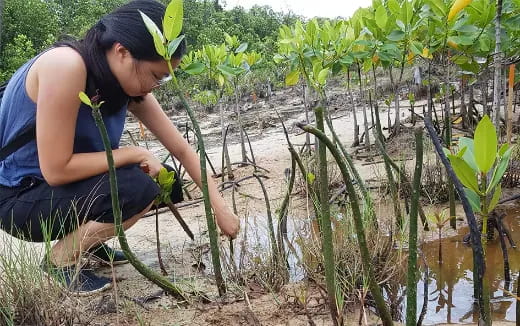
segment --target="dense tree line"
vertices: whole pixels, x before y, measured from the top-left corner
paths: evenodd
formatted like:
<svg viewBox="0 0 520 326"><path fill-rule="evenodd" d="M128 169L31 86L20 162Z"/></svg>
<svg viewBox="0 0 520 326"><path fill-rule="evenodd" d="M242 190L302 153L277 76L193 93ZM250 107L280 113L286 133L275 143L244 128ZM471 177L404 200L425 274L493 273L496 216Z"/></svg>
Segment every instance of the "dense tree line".
<svg viewBox="0 0 520 326"><path fill-rule="evenodd" d="M0 19L0 81L5 81L22 64L37 53L53 44L56 40L65 35L70 35L79 38L104 14L119 6L129 0L2 0L0 4L2 15ZM295 21L296 16L276 12L266 6L256 6L248 10L238 7L231 10L224 10L217 0L184 0L185 10L184 30L190 50L201 48L203 44L221 44L224 39L224 31L231 35L238 35L242 41L250 43L250 49L258 51L270 58L276 50L276 40L279 27L283 24L289 24ZM160 0L166 4L166 0Z"/></svg>

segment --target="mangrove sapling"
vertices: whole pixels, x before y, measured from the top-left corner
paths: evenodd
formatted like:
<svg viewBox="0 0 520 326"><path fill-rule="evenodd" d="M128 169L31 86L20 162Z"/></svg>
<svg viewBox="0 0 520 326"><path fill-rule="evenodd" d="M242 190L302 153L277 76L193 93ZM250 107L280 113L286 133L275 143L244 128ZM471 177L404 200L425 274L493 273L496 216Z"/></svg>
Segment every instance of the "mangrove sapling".
<svg viewBox="0 0 520 326"><path fill-rule="evenodd" d="M453 182L457 193L461 201L467 220L471 235L470 238L472 246L474 265L473 267L475 299L478 303L480 315L480 319L488 325L491 325L489 293L485 290L483 285L484 281L485 262L483 248L480 238L481 234L479 230L475 216L463 186L443 150L438 136L432 124L431 119L425 118L425 124L436 151L449 176Z"/></svg>
<svg viewBox="0 0 520 326"><path fill-rule="evenodd" d="M473 210L481 216L482 220L482 228L481 239L484 257L485 257L488 234L488 221L489 215L497 205L501 195L501 181L509 163L512 150L507 143L503 145L497 151L498 141L496 129L489 117L485 115L476 127L473 140L466 138L462 138L459 142L459 147L462 150L456 155L448 155L456 174L461 177L461 182L467 187L466 191L471 202ZM487 285L488 280L484 277L483 282L483 295L489 296L489 289ZM490 309L488 305L485 309Z"/></svg>
<svg viewBox="0 0 520 326"><path fill-rule="evenodd" d="M494 71L493 94L493 105L492 109L495 115L494 118L494 123L497 129L497 135L500 136L501 103L500 99L501 91L501 74L503 55L501 48L502 29L501 22L503 2L502 0L497 0L496 5L495 28L495 50L493 55ZM503 91L505 92L505 88Z"/></svg>
<svg viewBox="0 0 520 326"><path fill-rule="evenodd" d="M509 291L511 280L510 267L509 263L509 259L507 250L507 246L505 242L504 236L505 234L504 227L501 221L502 216L499 215L501 214L494 214L495 221L494 222L496 227L498 231L500 244L502 250L504 265L504 288Z"/></svg>
<svg viewBox="0 0 520 326"><path fill-rule="evenodd" d="M288 279L288 271L284 262L285 261L282 256L282 251L279 250L280 246L277 242L277 238L275 233L269 198L267 191L261 179L261 175L255 173L254 176L260 185L263 193L266 205L266 209L268 226L269 236L271 244L272 256L272 263L275 271L272 281L274 286L278 289L281 285L285 284ZM274 276L278 275L278 273L281 273L281 284L279 279L275 278Z"/></svg>
<svg viewBox="0 0 520 326"><path fill-rule="evenodd" d="M164 290L169 293L184 300L188 299L186 294L178 287L167 279L150 269L138 259L129 247L122 224L122 215L119 200L115 166L111 147L106 128L101 115L100 108L103 102L97 103L92 101L85 93L81 92L79 96L82 102L92 108L92 114L102 139L106 155L109 168L109 179L111 192L112 206L112 210L114 217L115 230L122 250L130 263L144 276Z"/></svg>
<svg viewBox="0 0 520 326"><path fill-rule="evenodd" d="M159 264L161 271L164 276L167 276L168 274L162 259L160 247L159 219L158 208L159 204L163 203L172 202L170 197L172 190L173 184L175 180L175 171L167 172L166 168L162 167L157 178L157 182L160 188L160 192L158 196L154 202L155 206L156 224L156 238L157 252Z"/></svg>
<svg viewBox="0 0 520 326"><path fill-rule="evenodd" d="M302 83L302 88L303 100L304 108L306 123L310 124L309 110L308 99L308 91L309 87L304 83ZM311 148L310 134L306 133L306 137L305 146L310 152Z"/></svg>
<svg viewBox="0 0 520 326"><path fill-rule="evenodd" d="M159 219L158 206L156 206L155 209L155 214L156 220L155 224L156 228L156 239L157 255L160 269L163 276L167 276L168 274L162 258L160 246L160 238Z"/></svg>
<svg viewBox="0 0 520 326"><path fill-rule="evenodd" d="M366 150L369 151L370 149L370 141L369 130L367 114L367 109L364 92L363 91L362 79L361 70L360 64L358 62L357 67L359 82L360 99L362 103L363 108L364 126L365 131L364 132L365 137L364 140L364 145Z"/></svg>
<svg viewBox="0 0 520 326"><path fill-rule="evenodd" d="M233 180L234 178L230 159L227 144L227 136L229 129L230 126L229 123L223 132L223 137L222 135L223 141L222 149L221 162L221 179L223 183L225 179L225 177L224 169L227 169L228 180ZM224 161L225 163L227 165L224 165Z"/></svg>
<svg viewBox="0 0 520 326"><path fill-rule="evenodd" d="M350 170L353 175L356 182L360 189L364 199L363 215L365 220L373 223L373 224L377 229L378 225L375 213L373 209L373 201L371 195L366 188L365 184L354 164L350 155L346 149L343 145L336 132L330 119L326 119L328 127L331 132L336 145L338 146ZM345 192L342 189L341 193Z"/></svg>
<svg viewBox="0 0 520 326"><path fill-rule="evenodd" d="M223 141L222 154L222 161L221 165L222 169L222 180L224 180L224 159L226 164L225 166L227 169L228 180L232 180L235 178L234 177L231 165L231 161L227 144L226 140L230 125L228 124L224 131L223 126L222 128L222 133L223 131L222 137Z"/></svg>
<svg viewBox="0 0 520 326"><path fill-rule="evenodd" d="M291 155L291 160L298 166L303 180L305 180L306 190L306 196L308 196L312 188L312 181L302 161L300 156L296 151L291 141L290 141L286 127L279 113L277 111L278 118L280 119L283 129L284 134L288 144L288 149ZM292 193L292 186L290 186L281 207L280 213L285 215L280 215L278 237L281 234L293 256L297 259L300 265L302 265L298 254L288 237L287 230L287 208L290 194ZM315 200L312 200L313 208L315 216L318 216L319 209ZM291 179L289 185L294 184L294 179L296 175L295 165L292 169ZM301 149L300 154L308 148L304 144ZM283 247L283 242L279 240L279 245ZM280 251L284 254L284 250ZM313 193L312 196L316 197Z"/></svg>
<svg viewBox="0 0 520 326"><path fill-rule="evenodd" d="M449 151L451 147L452 139L452 115L450 111L449 96L449 91L450 87L449 80L450 73L449 62L449 52L447 58L447 73L445 83L444 96L445 108L444 112L444 117L445 143ZM456 222L455 199L455 192L452 181L448 179L448 185L447 183L448 190L449 204L450 226L454 229L456 229Z"/></svg>
<svg viewBox="0 0 520 326"><path fill-rule="evenodd" d="M514 89L515 69L515 64L511 64L509 67L508 90L507 112L506 131L506 135L507 143L511 145L512 133L512 127L513 105L513 100L515 93Z"/></svg>
<svg viewBox="0 0 520 326"><path fill-rule="evenodd" d="M248 134L246 130L244 128L243 130L245 135L248 143L249 149L251 154L251 158L250 162L254 165L252 165L254 168L254 172L257 172L258 166L257 166L253 150Z"/></svg>
<svg viewBox="0 0 520 326"><path fill-rule="evenodd" d="M207 179L208 175L206 169L206 153L201 131L194 113L185 99L182 91L179 86L170 61L167 62L170 70L170 73L173 77L174 87L176 95L180 98L191 120L197 136L200 157L201 175L201 183L204 200L206 216L210 241L212 260L217 286L220 295L222 296L226 291L226 287L222 276L220 264L220 257L218 243L218 237L215 219L212 213Z"/></svg>
<svg viewBox="0 0 520 326"><path fill-rule="evenodd" d="M353 140L352 147L356 147L358 146L360 141L359 138L359 126L357 121L356 108L352 92L350 86L350 70L347 66L347 93L351 103L352 108L353 122L354 131L353 136ZM309 120L306 124L310 124ZM308 132L307 135L309 135Z"/></svg>
<svg viewBox="0 0 520 326"><path fill-rule="evenodd" d="M407 282L407 301L406 324L408 326L416 326L417 312L417 283L418 279L417 262L417 226L418 208L420 193L423 158L423 132L422 128L415 128L416 159L413 183L413 188L411 206L409 225L409 242Z"/></svg>
<svg viewBox="0 0 520 326"><path fill-rule="evenodd" d="M223 279L221 269L217 227L212 211L208 187L206 161L206 154L203 137L198 123L194 113L188 104L180 87L172 67L170 59L176 49L183 40L184 34L179 37L182 27L183 5L182 0L172 0L168 6L164 17L163 24L164 35L151 19L141 12L141 15L148 30L153 37L155 49L165 60L169 68L169 72L172 77L171 83L173 84L174 93L177 95L188 114L196 134L200 159L201 179L201 185L204 201L205 211L208 229L213 267L218 291L221 296L226 292L226 286Z"/></svg>
<svg viewBox="0 0 520 326"><path fill-rule="evenodd" d="M375 301L376 307L384 326L393 325L392 318L386 304L380 287L376 280L372 264L372 260L368 249L362 217L357 196L355 191L354 186L346 165L343 161L341 155L337 149L324 133L317 129L309 125L304 125L298 122L297 126L302 129L315 135L329 149L340 169L344 181L347 186L347 191L350 201L350 205L352 209L356 235L361 255L365 277L368 281L370 290Z"/></svg>
<svg viewBox="0 0 520 326"><path fill-rule="evenodd" d="M385 172L386 171L394 208L394 212L396 220L396 225L398 229L401 229L403 225L403 221L400 201L398 192L397 187L390 163L388 155L385 155L386 153L385 147L383 141L382 143L383 135L382 137L381 127L379 119L379 113L376 107L376 127L373 131L375 135L375 141L376 145L384 159Z"/></svg>
<svg viewBox="0 0 520 326"><path fill-rule="evenodd" d="M327 151L326 145L320 140L318 147L319 161L319 205L320 210L317 218L319 219L321 228L322 251L324 262L325 274L329 304L332 319L335 326L343 324L342 316L338 315L338 309L336 295L336 283L334 255L329 199L328 166L326 155ZM323 108L319 106L314 109L317 128L324 133Z"/></svg>
<svg viewBox="0 0 520 326"><path fill-rule="evenodd" d="M277 241L278 239L279 252L283 255L283 259L285 262L286 258L285 251L283 242L287 237L287 223L288 209L290 198L294 184L296 172L296 159L291 155L291 166L289 180L287 184L287 188L286 193L279 209L278 224Z"/></svg>
<svg viewBox="0 0 520 326"><path fill-rule="evenodd" d="M400 167L390 158L383 145L383 141L384 137L382 133L380 120L379 118L379 114L377 102L375 106L376 116L376 127L374 130L375 133L376 145L384 159L384 161L389 163L392 168L396 171L404 185L411 191L412 185L406 174L404 170ZM422 206L419 202L418 212L424 227L424 230L429 230L427 219Z"/></svg>
<svg viewBox="0 0 520 326"><path fill-rule="evenodd" d="M450 216L446 216L446 209L440 209L436 208L432 214L428 215L429 222L437 227L437 232L439 244L438 251L438 262L441 266L443 264L442 247L442 230L446 224L451 219Z"/></svg>

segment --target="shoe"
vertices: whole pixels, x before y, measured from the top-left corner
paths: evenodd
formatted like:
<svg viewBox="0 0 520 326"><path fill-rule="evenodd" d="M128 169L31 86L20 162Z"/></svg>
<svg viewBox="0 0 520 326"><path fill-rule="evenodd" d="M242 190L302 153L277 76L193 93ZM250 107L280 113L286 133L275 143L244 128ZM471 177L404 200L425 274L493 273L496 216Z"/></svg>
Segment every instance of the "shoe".
<svg viewBox="0 0 520 326"><path fill-rule="evenodd" d="M109 278L95 275L91 270L83 268L78 269L76 265L61 267L56 266L44 259L40 267L45 274L50 277L66 286L67 289L71 294L79 296L87 296L102 292L112 287L112 280Z"/></svg>
<svg viewBox="0 0 520 326"><path fill-rule="evenodd" d="M92 258L94 260L106 265L116 265L128 263L128 260L126 256L122 251L113 249L104 243L99 245L88 250L87 253L88 258Z"/></svg>

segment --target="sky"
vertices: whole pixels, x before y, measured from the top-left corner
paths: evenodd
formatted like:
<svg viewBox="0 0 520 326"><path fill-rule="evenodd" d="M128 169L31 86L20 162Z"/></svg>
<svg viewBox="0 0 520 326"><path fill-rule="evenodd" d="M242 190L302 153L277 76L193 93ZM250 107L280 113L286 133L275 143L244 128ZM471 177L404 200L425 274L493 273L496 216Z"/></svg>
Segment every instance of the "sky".
<svg viewBox="0 0 520 326"><path fill-rule="evenodd" d="M367 7L371 5L372 1L370 0L290 0L225 0L225 9L230 9L238 5L247 9L255 5L269 5L276 11L288 12L290 10L296 14L301 15L307 18L312 18L316 16L333 18L340 16L348 18L360 7Z"/></svg>

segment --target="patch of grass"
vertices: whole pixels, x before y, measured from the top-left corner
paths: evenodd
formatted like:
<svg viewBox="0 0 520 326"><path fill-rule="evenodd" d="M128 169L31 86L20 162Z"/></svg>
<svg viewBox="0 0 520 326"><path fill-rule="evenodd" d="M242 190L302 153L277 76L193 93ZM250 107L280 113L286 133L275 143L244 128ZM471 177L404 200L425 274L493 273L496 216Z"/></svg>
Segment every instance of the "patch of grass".
<svg viewBox="0 0 520 326"><path fill-rule="evenodd" d="M336 262L336 272L337 278L336 295L343 302L359 302L364 305L373 300L361 300L359 293L368 291L368 282L364 279L363 267L359 248L354 230L353 220L348 209L341 209L341 212L333 212L332 217L334 249L334 254ZM365 230L374 270L378 271L377 280L381 287L387 290L398 285L404 274L404 256L399 251L392 248L391 239L367 224ZM304 270L308 277L317 283L320 287L325 288L324 266L317 225L311 237L299 237L297 242L302 252L302 261Z"/></svg>
<svg viewBox="0 0 520 326"><path fill-rule="evenodd" d="M4 233L0 233L0 325L43 325L47 326L60 325L79 325L84 323L84 313L82 305L79 301L64 290L61 285L47 277L40 268L40 256L38 248L32 243L21 241Z"/></svg>

